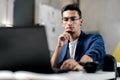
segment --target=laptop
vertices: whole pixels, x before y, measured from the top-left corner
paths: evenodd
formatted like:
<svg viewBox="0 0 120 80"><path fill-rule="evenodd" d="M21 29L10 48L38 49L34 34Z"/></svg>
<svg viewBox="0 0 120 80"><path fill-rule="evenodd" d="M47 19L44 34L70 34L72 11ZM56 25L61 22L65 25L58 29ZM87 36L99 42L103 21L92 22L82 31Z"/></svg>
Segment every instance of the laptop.
<svg viewBox="0 0 120 80"><path fill-rule="evenodd" d="M65 71L60 71L59 69L55 71L51 68L50 59L50 52L48 46L46 34L44 25L39 27L32 27L28 28L18 27L1 27L0 30L0 70L4 70L19 71L21 70L41 73L50 73L59 72L63 72Z"/></svg>

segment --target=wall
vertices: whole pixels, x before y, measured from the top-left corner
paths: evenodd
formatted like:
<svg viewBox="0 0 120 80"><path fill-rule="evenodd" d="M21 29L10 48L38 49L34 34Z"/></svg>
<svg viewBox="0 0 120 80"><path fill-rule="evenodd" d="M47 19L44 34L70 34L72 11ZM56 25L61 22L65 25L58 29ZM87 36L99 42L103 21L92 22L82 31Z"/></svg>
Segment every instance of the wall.
<svg viewBox="0 0 120 80"><path fill-rule="evenodd" d="M14 0L0 0L0 27L6 26L10 26L13 25L13 10L14 4L13 6Z"/></svg>
<svg viewBox="0 0 120 80"><path fill-rule="evenodd" d="M55 47L57 43L57 38L59 34L63 32L63 29L61 25L61 17L60 10L48 5L44 4L40 4L39 13L40 18L39 19L39 24L41 24L45 25L46 30L47 34L48 44L49 44L49 48L51 52L54 51Z"/></svg>
<svg viewBox="0 0 120 80"><path fill-rule="evenodd" d="M34 0L15 0L14 5L14 18L13 16L14 20L13 18L14 22L14 26L20 27L19 26L21 27L24 26L22 27L26 26L27 27L28 26L29 27L34 25Z"/></svg>
<svg viewBox="0 0 120 80"><path fill-rule="evenodd" d="M117 45L117 44L120 40L120 18L119 13L120 15L120 8L119 10L120 4L120 0L80 0L80 7L82 11L83 17L85 20L83 27L84 27L83 29L88 32L91 31L96 31L100 33L101 33L102 37L103 36L105 43L106 50L108 54L112 54L114 50Z"/></svg>

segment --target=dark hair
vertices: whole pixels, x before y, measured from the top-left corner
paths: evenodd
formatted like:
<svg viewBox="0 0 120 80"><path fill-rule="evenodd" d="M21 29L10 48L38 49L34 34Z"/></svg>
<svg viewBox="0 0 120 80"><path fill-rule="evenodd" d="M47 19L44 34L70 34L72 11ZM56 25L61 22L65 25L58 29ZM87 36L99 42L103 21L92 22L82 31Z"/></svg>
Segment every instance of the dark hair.
<svg viewBox="0 0 120 80"><path fill-rule="evenodd" d="M66 5L66 6L62 8L61 13L62 17L63 16L63 12L69 10L76 10L78 12L80 19L82 17L81 12L81 11L78 6L77 4L70 4Z"/></svg>

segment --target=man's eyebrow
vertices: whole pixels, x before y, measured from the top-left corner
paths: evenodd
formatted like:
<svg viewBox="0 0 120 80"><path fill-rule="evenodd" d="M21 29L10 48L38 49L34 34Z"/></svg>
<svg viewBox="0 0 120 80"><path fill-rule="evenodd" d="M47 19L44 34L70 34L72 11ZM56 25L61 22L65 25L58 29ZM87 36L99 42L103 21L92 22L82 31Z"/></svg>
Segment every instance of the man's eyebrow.
<svg viewBox="0 0 120 80"><path fill-rule="evenodd" d="M65 18L77 18L77 16L73 16L71 17L62 17Z"/></svg>
<svg viewBox="0 0 120 80"><path fill-rule="evenodd" d="M72 18L77 18L77 16L71 16L73 17L69 17Z"/></svg>

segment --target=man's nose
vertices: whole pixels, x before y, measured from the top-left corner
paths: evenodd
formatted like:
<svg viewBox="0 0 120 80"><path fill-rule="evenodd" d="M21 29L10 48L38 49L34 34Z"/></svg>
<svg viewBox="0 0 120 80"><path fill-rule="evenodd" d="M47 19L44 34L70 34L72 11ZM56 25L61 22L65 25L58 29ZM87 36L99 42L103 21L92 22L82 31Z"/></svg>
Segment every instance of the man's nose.
<svg viewBox="0 0 120 80"><path fill-rule="evenodd" d="M73 24L73 22L70 18L67 22L69 24Z"/></svg>

